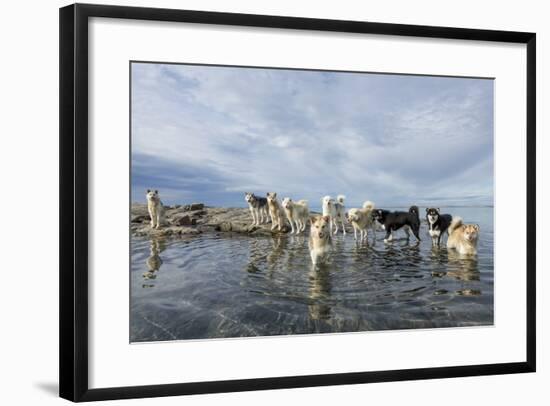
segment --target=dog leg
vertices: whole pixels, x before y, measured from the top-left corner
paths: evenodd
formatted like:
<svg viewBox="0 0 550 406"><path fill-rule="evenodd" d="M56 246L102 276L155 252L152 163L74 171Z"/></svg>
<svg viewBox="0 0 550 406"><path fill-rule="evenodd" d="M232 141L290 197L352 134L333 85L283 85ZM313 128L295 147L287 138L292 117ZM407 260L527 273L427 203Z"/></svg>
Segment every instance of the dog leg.
<svg viewBox="0 0 550 406"><path fill-rule="evenodd" d="M333 223L334 221L335 232L334 230L334 234L335 236L338 232L338 224L336 219L332 219Z"/></svg>
<svg viewBox="0 0 550 406"><path fill-rule="evenodd" d="M159 228L161 224L161 215L160 211L161 210L157 211L156 220L156 224L155 229L159 229Z"/></svg>
<svg viewBox="0 0 550 406"><path fill-rule="evenodd" d="M404 232L405 230L407 240L411 239L410 238L410 234L411 234L409 226L405 225L404 228Z"/></svg>
<svg viewBox="0 0 550 406"><path fill-rule="evenodd" d="M418 242L422 241L421 240L419 236L419 227L415 227L413 230L413 233Z"/></svg>
<svg viewBox="0 0 550 406"><path fill-rule="evenodd" d="M155 226L155 217L151 210L150 209L149 213L151 220L150 224L151 228L154 228Z"/></svg>
<svg viewBox="0 0 550 406"><path fill-rule="evenodd" d="M386 235L383 241L387 243L392 241L393 239L393 235L391 229L390 229L386 231Z"/></svg>
<svg viewBox="0 0 550 406"><path fill-rule="evenodd" d="M343 231L343 235L346 235L345 224L344 225L344 220L341 220L342 229Z"/></svg>
<svg viewBox="0 0 550 406"><path fill-rule="evenodd" d="M357 240L357 227L356 229L355 225L353 225L354 231L354 239Z"/></svg>

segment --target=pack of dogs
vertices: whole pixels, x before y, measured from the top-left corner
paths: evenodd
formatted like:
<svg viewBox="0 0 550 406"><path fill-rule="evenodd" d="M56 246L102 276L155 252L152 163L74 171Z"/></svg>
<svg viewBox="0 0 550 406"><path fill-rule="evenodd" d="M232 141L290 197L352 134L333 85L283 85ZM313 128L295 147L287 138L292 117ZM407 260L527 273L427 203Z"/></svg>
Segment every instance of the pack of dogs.
<svg viewBox="0 0 550 406"><path fill-rule="evenodd" d="M288 222L291 234L302 234L310 224L309 247L313 265L330 258L333 237L341 228L342 234L346 234L346 222L352 226L355 240L368 241L368 233L370 229L375 242L375 230L385 230L384 243L391 243L397 230L403 229L408 241L412 233L419 243L421 223L419 208L415 205L411 206L408 211L392 211L375 207L373 202L366 200L360 208L352 208L346 212L345 195L338 195L335 199L328 195L321 198L322 214L311 214L307 200L295 200L285 196L280 203L276 192L268 192L265 197L246 192L245 197L252 219L252 225L257 226L271 222L271 230L282 231ZM480 228L478 224L466 224L461 217L444 213L438 208L430 207L426 209L425 218L433 248L440 248L443 235L447 234L447 248L461 255L476 255ZM152 228L159 228L163 221L164 209L157 190L147 190L146 198Z"/></svg>

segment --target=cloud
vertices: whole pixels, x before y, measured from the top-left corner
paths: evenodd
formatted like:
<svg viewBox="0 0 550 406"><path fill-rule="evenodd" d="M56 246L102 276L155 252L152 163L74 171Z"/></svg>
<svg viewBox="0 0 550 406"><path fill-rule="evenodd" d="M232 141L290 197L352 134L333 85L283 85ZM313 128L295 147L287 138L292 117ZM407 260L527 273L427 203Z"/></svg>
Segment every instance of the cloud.
<svg viewBox="0 0 550 406"><path fill-rule="evenodd" d="M456 204L493 204L493 80L265 69L134 63L132 67L132 119L133 189L157 187L166 201L174 203L195 200L214 205L243 206L242 191L252 191L263 194L268 191L316 202L325 194L345 193L351 206L368 199L382 205L429 204L430 199ZM133 199L141 200L141 192L133 195Z"/></svg>

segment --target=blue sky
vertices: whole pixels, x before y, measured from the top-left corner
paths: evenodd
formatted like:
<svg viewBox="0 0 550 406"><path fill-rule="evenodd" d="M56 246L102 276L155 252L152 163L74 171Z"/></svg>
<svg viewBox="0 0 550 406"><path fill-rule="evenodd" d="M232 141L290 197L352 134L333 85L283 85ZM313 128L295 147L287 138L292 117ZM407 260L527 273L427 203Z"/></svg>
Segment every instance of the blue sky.
<svg viewBox="0 0 550 406"><path fill-rule="evenodd" d="M435 205L490 205L493 201L493 80L399 75L305 71L164 64L132 63L132 201L145 201L145 189L158 189L165 204L200 202L213 206L245 206L243 195L246 190L262 195L275 190L281 198L308 199L312 207L317 207L321 197L327 194L346 194L348 207L360 205L364 200L372 200L379 206Z"/></svg>

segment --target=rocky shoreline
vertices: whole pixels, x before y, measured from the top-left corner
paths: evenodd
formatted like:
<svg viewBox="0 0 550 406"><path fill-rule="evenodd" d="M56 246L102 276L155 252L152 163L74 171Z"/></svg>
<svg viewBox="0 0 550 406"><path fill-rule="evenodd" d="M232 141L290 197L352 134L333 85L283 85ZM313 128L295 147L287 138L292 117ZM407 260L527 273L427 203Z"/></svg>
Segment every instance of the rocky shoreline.
<svg viewBox="0 0 550 406"><path fill-rule="evenodd" d="M252 219L248 208L230 208L208 207L201 203L196 203L184 205L164 206L164 223L159 229L151 229L150 220L146 204L133 203L131 207L131 232L133 236L144 237L180 237L196 235L205 232L233 232L268 236L274 234L287 233L291 230L287 224L281 231L275 230L271 231L271 223L262 224L258 226L251 225Z"/></svg>

